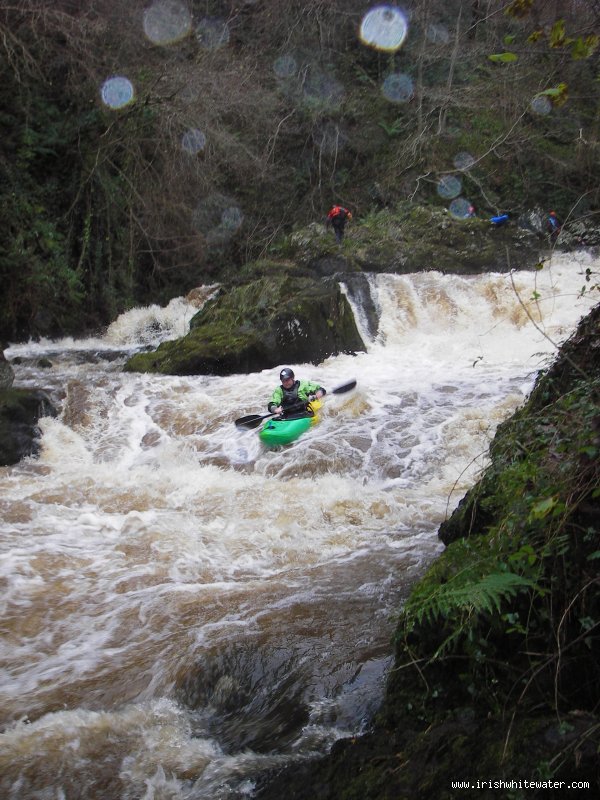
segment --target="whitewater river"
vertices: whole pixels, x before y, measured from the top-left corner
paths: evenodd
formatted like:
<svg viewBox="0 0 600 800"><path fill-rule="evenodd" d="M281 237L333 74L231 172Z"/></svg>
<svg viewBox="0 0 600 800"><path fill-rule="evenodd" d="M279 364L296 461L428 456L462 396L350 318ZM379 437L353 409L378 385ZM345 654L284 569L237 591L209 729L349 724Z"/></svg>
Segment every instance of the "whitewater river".
<svg viewBox="0 0 600 800"><path fill-rule="evenodd" d="M556 258L540 272L508 275L460 277L437 274L371 276L371 293L380 316L379 328L366 335L367 353L331 358L321 365L293 365L297 375L317 380L330 389L355 377L356 391L326 398L322 422L292 446L279 451L264 451L255 431L239 432L232 422L242 414L264 413L280 367L249 375L178 377L125 374L120 370L127 355L148 344L183 334L196 308L182 300L125 314L99 339L12 345L5 353L16 365L16 385L46 388L60 412L42 421L42 454L0 471L2 640L0 654L0 797L10 800L176 800L212 800L251 797L254 779L262 770L327 749L336 738L360 731L380 701L396 614L412 583L441 550L436 529L475 479L497 424L523 402L535 375L596 299L584 292L586 268L598 271L599 264L584 253ZM42 355L54 366L39 368Z"/></svg>

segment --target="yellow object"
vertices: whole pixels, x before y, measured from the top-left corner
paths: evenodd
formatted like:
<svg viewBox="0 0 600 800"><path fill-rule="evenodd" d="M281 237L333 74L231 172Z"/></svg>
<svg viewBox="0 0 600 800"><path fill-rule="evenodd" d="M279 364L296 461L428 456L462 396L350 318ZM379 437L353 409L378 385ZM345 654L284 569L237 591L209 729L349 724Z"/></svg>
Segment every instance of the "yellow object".
<svg viewBox="0 0 600 800"><path fill-rule="evenodd" d="M307 407L315 414L311 419L311 425L316 424L320 419L317 412L322 407L322 403L320 399L315 399L309 403Z"/></svg>

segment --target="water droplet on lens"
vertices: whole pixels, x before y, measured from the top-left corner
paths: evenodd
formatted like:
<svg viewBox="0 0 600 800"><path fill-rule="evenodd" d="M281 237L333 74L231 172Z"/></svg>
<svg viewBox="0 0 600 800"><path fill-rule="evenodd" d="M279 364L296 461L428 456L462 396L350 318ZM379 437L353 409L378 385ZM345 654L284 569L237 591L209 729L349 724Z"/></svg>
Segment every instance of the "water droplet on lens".
<svg viewBox="0 0 600 800"><path fill-rule="evenodd" d="M414 91L414 84L412 79L407 74L395 73L386 77L382 86L382 93L390 102L401 103L409 101L413 97Z"/></svg>
<svg viewBox="0 0 600 800"><path fill-rule="evenodd" d="M451 202L449 208L449 213L454 217L460 219L465 219L472 216L472 204L466 198L458 197Z"/></svg>
<svg viewBox="0 0 600 800"><path fill-rule="evenodd" d="M216 50L228 44L230 38L229 27L225 20L217 18L204 18L198 24L196 28L196 37L199 43L204 49L211 50Z"/></svg>
<svg viewBox="0 0 600 800"><path fill-rule="evenodd" d="M295 59L292 55L284 55L276 59L273 65L273 70L276 76L281 79L292 77L297 72L297 63Z"/></svg>
<svg viewBox="0 0 600 800"><path fill-rule="evenodd" d="M238 207L232 206L224 210L221 216L221 227L226 230L234 232L240 228L243 222L244 217L241 211Z"/></svg>
<svg viewBox="0 0 600 800"><path fill-rule="evenodd" d="M339 106L343 99L344 95L344 89L341 83L328 74L320 70L315 69L311 69L303 85L303 91L304 99L309 105L323 107L329 109Z"/></svg>
<svg viewBox="0 0 600 800"><path fill-rule="evenodd" d="M406 18L400 9L394 6L383 5L373 8L364 15L360 26L359 35L361 40L367 45L379 50L390 51L398 50L403 44L407 34L408 26Z"/></svg>
<svg viewBox="0 0 600 800"><path fill-rule="evenodd" d="M448 30L443 24L429 24L426 30L426 36L429 41L435 44L447 44L451 38Z"/></svg>
<svg viewBox="0 0 600 800"><path fill-rule="evenodd" d="M552 109L552 104L550 100L547 96L540 95L533 98L530 104L530 108L534 113L542 115L546 115L550 113Z"/></svg>
<svg viewBox="0 0 600 800"><path fill-rule="evenodd" d="M457 176L445 176L438 181L437 192L442 197L448 199L456 197L460 194L462 187L462 181Z"/></svg>
<svg viewBox="0 0 600 800"><path fill-rule="evenodd" d="M191 154L194 155L202 151L206 144L206 137L199 129L190 129L183 134L181 141L182 149Z"/></svg>
<svg viewBox="0 0 600 800"><path fill-rule="evenodd" d="M135 95L134 89L132 83L127 78L120 76L113 76L105 81L101 88L101 97L104 104L113 109L120 109L132 102Z"/></svg>
<svg viewBox="0 0 600 800"><path fill-rule="evenodd" d="M454 164L455 168L460 170L465 171L471 168L475 163L475 159L470 153L466 152L460 152L455 156L454 160Z"/></svg>
<svg viewBox="0 0 600 800"><path fill-rule="evenodd" d="M191 15L185 4L179 0L158 0L144 11L143 24L145 34L152 43L159 45L168 45L183 38L191 31Z"/></svg>

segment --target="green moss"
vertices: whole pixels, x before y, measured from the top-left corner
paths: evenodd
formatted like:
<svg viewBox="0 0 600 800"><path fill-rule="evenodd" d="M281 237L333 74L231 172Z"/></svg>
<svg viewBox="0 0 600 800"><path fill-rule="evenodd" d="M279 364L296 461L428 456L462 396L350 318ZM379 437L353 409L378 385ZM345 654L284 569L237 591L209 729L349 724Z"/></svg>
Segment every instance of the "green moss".
<svg viewBox="0 0 600 800"><path fill-rule="evenodd" d="M139 354L130 359L126 366L127 371L147 371L168 374L194 374L203 373L224 374L253 371L277 364L284 360L294 363L309 361L316 363L334 353L364 349L352 313L336 282L323 281L275 269L273 264L267 264L269 275L263 275L249 283L231 286L197 313L191 321L189 334L178 341L163 344L153 353ZM255 264L256 274L260 274L261 266Z"/></svg>

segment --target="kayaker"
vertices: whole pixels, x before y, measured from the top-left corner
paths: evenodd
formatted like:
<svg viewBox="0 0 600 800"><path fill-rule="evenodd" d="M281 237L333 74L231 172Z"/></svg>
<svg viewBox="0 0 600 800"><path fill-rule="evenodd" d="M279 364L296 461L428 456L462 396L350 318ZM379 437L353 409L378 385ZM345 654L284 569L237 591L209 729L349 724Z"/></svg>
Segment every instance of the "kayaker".
<svg viewBox="0 0 600 800"><path fill-rule="evenodd" d="M342 243L345 226L347 221L352 219L352 215L349 210L339 205L334 205L327 214L326 220L326 224L331 224L334 230L337 242Z"/></svg>
<svg viewBox="0 0 600 800"><path fill-rule="evenodd" d="M314 399L323 397L326 393L326 389L321 386L317 383L305 380L297 380L292 369L286 367L281 370L280 375L281 385L276 387L268 404L268 412L279 414L285 413L286 408L293 406L297 406L301 403L306 404Z"/></svg>

